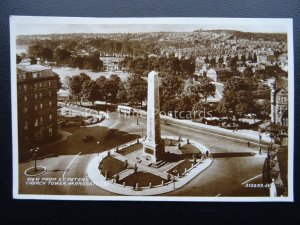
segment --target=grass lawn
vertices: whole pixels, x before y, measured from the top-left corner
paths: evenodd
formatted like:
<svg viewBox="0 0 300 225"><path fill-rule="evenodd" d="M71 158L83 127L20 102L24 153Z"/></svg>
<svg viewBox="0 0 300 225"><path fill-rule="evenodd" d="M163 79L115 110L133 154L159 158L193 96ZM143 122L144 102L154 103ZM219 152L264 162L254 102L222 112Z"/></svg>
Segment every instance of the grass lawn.
<svg viewBox="0 0 300 225"><path fill-rule="evenodd" d="M38 157L39 157L51 154L60 155L75 155L81 152L81 155L102 152L115 147L136 139L138 136L134 134L130 134L126 132L113 129L110 129L109 133L107 127L96 126L94 127L79 127L77 130L76 128L65 130L73 134L69 136L68 135L67 139L50 145L48 144L44 146L39 146L40 149ZM20 160L21 161L25 161L32 157L32 154L24 154ZM84 142L83 137L87 135L94 137L89 141ZM97 141L100 140L99 146L97 146Z"/></svg>
<svg viewBox="0 0 300 225"><path fill-rule="evenodd" d="M125 163L111 156L110 156L108 157L107 157L103 160L101 162L99 166L101 170L101 174L104 176L107 169L109 171L108 178L110 178L116 174L124 170L125 169L124 164Z"/></svg>
<svg viewBox="0 0 300 225"><path fill-rule="evenodd" d="M279 165L281 177L284 184L287 188L288 180L288 151L287 147L281 147L277 154L278 158Z"/></svg>
<svg viewBox="0 0 300 225"><path fill-rule="evenodd" d="M186 144L182 146L180 150L182 154L189 154L200 153L199 149L194 146L195 145L190 144Z"/></svg>
<svg viewBox="0 0 300 225"><path fill-rule="evenodd" d="M134 144L130 146L124 148L118 151L118 153L122 155L126 155L133 152L138 150L142 148L142 144L141 143L137 143L135 144Z"/></svg>
<svg viewBox="0 0 300 225"><path fill-rule="evenodd" d="M126 186L132 186L136 184L137 182L139 183L139 187L148 187L150 182L152 184L152 186L161 184L162 180L165 182L167 182L167 180L163 178L158 176L151 173L145 172L137 172L130 175L119 181L120 184L126 183Z"/></svg>
<svg viewBox="0 0 300 225"><path fill-rule="evenodd" d="M169 173L173 175L177 175L178 172L180 175L184 173L185 171L185 167L187 170L192 167L193 163L193 162L187 159L186 159L174 167L167 171L167 173ZM176 174L174 171L176 171L177 170Z"/></svg>
<svg viewBox="0 0 300 225"><path fill-rule="evenodd" d="M61 129L64 131L66 131L73 134L74 133L80 129L80 126L66 126Z"/></svg>

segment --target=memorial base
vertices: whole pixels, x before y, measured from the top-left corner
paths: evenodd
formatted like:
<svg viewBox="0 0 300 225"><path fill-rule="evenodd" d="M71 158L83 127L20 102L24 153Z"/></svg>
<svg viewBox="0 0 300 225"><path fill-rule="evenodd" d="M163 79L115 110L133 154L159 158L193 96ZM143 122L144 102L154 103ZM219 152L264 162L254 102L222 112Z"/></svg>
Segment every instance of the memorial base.
<svg viewBox="0 0 300 225"><path fill-rule="evenodd" d="M145 158L153 163L156 163L160 161L161 160L161 156L165 153L164 147L164 142L162 139L161 141L157 143L153 142L150 142L146 140L143 144L143 154L144 158Z"/></svg>

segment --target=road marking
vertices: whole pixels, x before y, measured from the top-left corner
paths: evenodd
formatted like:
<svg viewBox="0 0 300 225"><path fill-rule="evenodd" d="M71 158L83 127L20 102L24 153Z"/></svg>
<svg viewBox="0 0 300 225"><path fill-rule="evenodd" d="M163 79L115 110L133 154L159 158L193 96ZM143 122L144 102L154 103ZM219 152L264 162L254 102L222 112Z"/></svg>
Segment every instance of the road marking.
<svg viewBox="0 0 300 225"><path fill-rule="evenodd" d="M218 197L222 195L220 194L219 194L214 197Z"/></svg>
<svg viewBox="0 0 300 225"><path fill-rule="evenodd" d="M261 174L258 175L247 180L242 183L242 185L243 185L263 175Z"/></svg>
<svg viewBox="0 0 300 225"><path fill-rule="evenodd" d="M230 136L228 136L212 132L212 131L203 130L190 127L174 123L170 122L173 125L183 127L189 129L191 129L197 131L202 130L200 131L206 133L211 134L217 136L225 137L226 138L240 141L247 142L249 142L246 140L245 140L237 138ZM248 141L250 142L248 143L256 144L256 145L259 143L252 141ZM269 145L263 144L259 144L262 146L267 146Z"/></svg>
<svg viewBox="0 0 300 225"><path fill-rule="evenodd" d="M67 167L63 174L62 178L64 178L65 174L70 166L73 162L81 153L80 151L70 162Z"/></svg>

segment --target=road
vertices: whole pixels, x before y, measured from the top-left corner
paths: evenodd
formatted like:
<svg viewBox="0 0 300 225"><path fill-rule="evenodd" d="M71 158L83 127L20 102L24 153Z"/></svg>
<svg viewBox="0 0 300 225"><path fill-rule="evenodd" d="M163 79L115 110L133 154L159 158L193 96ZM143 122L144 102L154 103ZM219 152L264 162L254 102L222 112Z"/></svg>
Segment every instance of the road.
<svg viewBox="0 0 300 225"><path fill-rule="evenodd" d="M185 127L178 125L161 123L162 135L170 135L188 137L202 143L207 146L211 146L211 149L214 161L210 167L204 171L182 188L166 194L168 196L260 196L264 196L265 194L262 188L245 187L248 184L260 184L262 176L262 169L264 161L264 157L251 156L250 152L257 151L257 146L253 145L247 146L247 141L229 137L225 134L216 133ZM83 178L87 176L86 169L89 162L96 154L89 154L81 155L78 148L78 155L63 155L56 157L52 157L37 161L38 164L47 167L48 171L40 177L62 177L64 173L65 178ZM27 179L23 174L25 169L33 165L33 161L25 163L21 163L19 168L20 178L20 193L44 194L42 193L53 194L86 195L115 195L95 186L35 186L29 186L25 184ZM146 123L145 119L139 118L139 126L136 118L121 118L115 113L110 113L111 118L100 125L108 127L132 134L141 135L146 133L146 127L141 125Z"/></svg>

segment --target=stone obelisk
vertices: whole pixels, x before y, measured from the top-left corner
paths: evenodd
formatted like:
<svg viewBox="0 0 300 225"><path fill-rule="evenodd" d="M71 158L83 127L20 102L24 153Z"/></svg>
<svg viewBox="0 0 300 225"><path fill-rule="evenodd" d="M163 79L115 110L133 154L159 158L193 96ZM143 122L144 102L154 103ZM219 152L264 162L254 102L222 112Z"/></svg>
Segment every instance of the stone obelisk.
<svg viewBox="0 0 300 225"><path fill-rule="evenodd" d="M160 117L160 111L159 88L159 84L158 73L152 70L148 75L148 85L147 108L147 137L143 144L143 155L149 158L149 156L154 163L159 161L161 156L165 153L164 146L164 142L161 138Z"/></svg>

